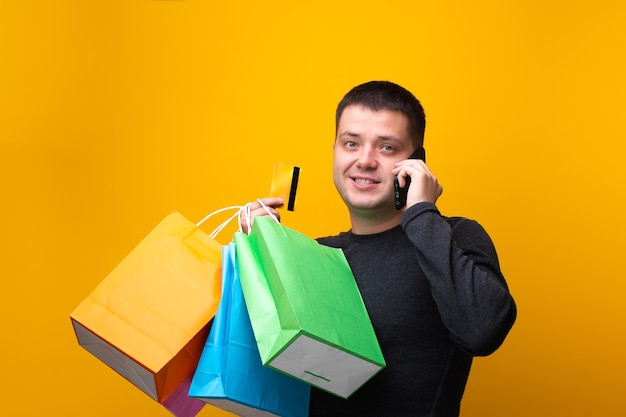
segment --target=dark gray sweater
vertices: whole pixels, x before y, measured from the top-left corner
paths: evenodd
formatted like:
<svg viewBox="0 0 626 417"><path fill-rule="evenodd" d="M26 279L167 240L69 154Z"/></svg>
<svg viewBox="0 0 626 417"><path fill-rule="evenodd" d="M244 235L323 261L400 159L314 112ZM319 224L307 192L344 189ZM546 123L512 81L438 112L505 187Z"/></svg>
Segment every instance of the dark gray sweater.
<svg viewBox="0 0 626 417"><path fill-rule="evenodd" d="M488 355L500 346L515 320L516 308L500 270L497 255L490 238L477 222L463 218L445 218L432 203L421 203L408 208L403 215L401 226L375 235L356 235L350 232L318 239L321 244L342 249L352 269L377 335L387 366L346 400L314 388L311 397L310 416L376 417L450 417L459 415L460 404L474 356Z"/></svg>

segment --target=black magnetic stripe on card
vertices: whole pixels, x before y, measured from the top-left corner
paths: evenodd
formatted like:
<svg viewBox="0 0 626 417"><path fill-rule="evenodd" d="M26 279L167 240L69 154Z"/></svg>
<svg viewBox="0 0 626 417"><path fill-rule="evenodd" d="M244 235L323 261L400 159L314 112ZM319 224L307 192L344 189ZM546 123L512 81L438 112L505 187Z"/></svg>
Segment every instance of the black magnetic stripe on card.
<svg viewBox="0 0 626 417"><path fill-rule="evenodd" d="M294 211L296 193L297 189L300 168L298 167L294 167L292 175L292 178L291 185L287 210L292 211Z"/></svg>

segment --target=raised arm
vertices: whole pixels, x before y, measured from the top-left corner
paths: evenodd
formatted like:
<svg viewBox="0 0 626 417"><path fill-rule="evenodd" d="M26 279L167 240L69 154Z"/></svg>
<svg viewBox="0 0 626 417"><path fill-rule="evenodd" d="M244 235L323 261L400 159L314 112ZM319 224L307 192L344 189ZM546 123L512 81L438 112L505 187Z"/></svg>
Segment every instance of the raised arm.
<svg viewBox="0 0 626 417"><path fill-rule="evenodd" d="M497 255L493 243L483 228L475 221L463 218L446 218L441 215L435 205L427 202L423 202L414 205L405 211L402 220L402 225L407 235L416 248L419 263L431 285L432 293L443 321L453 339L460 347L475 356L483 356L491 354L502 344L516 318L516 306L501 272Z"/></svg>

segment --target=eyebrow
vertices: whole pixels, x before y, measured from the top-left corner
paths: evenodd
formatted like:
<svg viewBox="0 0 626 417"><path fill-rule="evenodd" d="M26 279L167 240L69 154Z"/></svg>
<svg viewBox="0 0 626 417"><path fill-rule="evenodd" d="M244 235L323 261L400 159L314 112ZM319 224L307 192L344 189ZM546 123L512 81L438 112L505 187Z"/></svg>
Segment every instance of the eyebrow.
<svg viewBox="0 0 626 417"><path fill-rule="evenodd" d="M399 138L395 136L383 135L377 137L379 140L397 142L401 142L403 141Z"/></svg>
<svg viewBox="0 0 626 417"><path fill-rule="evenodd" d="M338 137L345 136L354 137L358 137L361 135L355 132L349 131L343 131L338 134Z"/></svg>
<svg viewBox="0 0 626 417"><path fill-rule="evenodd" d="M395 136L391 135L379 135L378 137L377 135L377 140L384 141L401 142L403 141L399 138ZM344 136L353 137L358 137L362 136L359 133L348 130L342 132L337 136L340 137Z"/></svg>

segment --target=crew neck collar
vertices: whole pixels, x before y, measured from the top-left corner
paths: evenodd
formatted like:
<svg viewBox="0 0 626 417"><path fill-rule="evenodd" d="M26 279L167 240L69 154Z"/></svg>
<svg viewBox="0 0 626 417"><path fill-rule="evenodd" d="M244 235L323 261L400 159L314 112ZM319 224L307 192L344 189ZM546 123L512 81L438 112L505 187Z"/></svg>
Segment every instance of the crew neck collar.
<svg viewBox="0 0 626 417"><path fill-rule="evenodd" d="M370 234L357 234L353 233L351 228L347 233L347 236L349 240L357 242L364 242L369 241L396 234L402 232L402 225L398 225L391 228L381 232Z"/></svg>

